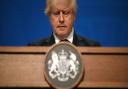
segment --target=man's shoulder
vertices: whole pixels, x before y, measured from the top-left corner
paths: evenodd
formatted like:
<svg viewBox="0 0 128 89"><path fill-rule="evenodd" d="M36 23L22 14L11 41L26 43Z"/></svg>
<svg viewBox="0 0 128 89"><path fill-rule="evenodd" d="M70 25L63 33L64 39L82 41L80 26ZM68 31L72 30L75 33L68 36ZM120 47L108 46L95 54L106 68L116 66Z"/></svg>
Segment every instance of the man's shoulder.
<svg viewBox="0 0 128 89"><path fill-rule="evenodd" d="M98 41L91 39L83 37L84 36L77 35L77 45L80 46L100 46L100 43Z"/></svg>
<svg viewBox="0 0 128 89"><path fill-rule="evenodd" d="M29 46L50 46L55 43L54 40L54 39L51 35L50 37L44 38L39 39L32 42L27 45Z"/></svg>
<svg viewBox="0 0 128 89"><path fill-rule="evenodd" d="M76 46L100 46L100 43L94 40L83 37L75 34L73 40L73 44ZM27 45L29 46L50 46L54 44L55 44L55 40L52 34L50 37L44 38L39 39L32 42Z"/></svg>

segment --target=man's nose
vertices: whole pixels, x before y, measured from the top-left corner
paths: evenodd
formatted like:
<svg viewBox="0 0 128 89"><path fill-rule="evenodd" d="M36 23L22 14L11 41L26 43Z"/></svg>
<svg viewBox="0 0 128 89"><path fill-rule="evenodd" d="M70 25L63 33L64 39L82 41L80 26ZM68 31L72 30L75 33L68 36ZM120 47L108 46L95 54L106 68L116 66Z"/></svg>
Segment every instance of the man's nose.
<svg viewBox="0 0 128 89"><path fill-rule="evenodd" d="M64 17L62 12L60 12L59 21L60 23L64 23Z"/></svg>

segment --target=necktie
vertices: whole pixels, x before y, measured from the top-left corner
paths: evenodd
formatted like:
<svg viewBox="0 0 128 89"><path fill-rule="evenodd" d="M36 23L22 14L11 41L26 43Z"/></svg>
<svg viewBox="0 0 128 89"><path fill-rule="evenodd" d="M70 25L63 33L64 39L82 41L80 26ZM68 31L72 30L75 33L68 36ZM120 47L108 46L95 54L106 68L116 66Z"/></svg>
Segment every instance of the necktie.
<svg viewBox="0 0 128 89"><path fill-rule="evenodd" d="M59 42L70 42L66 39L62 40Z"/></svg>

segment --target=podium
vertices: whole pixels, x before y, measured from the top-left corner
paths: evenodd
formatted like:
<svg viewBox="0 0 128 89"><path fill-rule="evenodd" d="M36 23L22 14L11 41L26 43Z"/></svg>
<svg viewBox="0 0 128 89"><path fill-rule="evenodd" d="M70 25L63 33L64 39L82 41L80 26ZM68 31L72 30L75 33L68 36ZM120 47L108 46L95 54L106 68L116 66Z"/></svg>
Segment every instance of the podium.
<svg viewBox="0 0 128 89"><path fill-rule="evenodd" d="M82 57L81 56L83 63L84 61L84 71L85 69L84 75L79 85L77 86L80 88L105 88L103 87L112 88L120 88L125 87L123 88L128 88L128 48L126 47L77 47L78 51L81 53ZM44 75L44 70L43 72L45 56L49 49L49 47L0 47L0 87L35 87L48 88L50 87L48 83L46 81Z"/></svg>

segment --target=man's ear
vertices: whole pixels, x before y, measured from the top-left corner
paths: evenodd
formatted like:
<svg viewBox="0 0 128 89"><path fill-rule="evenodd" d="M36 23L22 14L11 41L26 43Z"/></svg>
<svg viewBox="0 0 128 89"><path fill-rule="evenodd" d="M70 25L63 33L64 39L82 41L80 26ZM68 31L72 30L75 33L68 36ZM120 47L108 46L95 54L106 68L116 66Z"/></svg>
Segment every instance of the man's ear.
<svg viewBox="0 0 128 89"><path fill-rule="evenodd" d="M48 19L50 20L51 19L51 15L49 14L47 14Z"/></svg>
<svg viewBox="0 0 128 89"><path fill-rule="evenodd" d="M74 16L74 22L76 19L76 13Z"/></svg>

